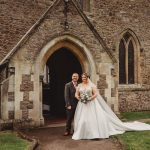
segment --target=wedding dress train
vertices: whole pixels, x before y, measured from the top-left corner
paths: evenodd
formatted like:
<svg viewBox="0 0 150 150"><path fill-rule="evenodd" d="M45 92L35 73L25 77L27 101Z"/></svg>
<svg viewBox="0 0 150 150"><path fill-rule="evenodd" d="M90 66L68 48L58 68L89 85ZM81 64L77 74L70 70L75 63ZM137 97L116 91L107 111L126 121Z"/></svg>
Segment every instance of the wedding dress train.
<svg viewBox="0 0 150 150"><path fill-rule="evenodd" d="M98 96L93 100L85 104L80 101L78 103L75 114L74 119L74 133L72 137L72 139L76 140L83 139L88 139L103 138L107 138L112 135L121 134L122 134L126 131L139 131L150 130L150 125L143 123L139 122L125 123L120 120L106 103L100 95L98 93ZM80 93L85 92L90 96L92 93L92 87L93 85L91 81L89 85L86 89L81 86L81 84L78 88Z"/></svg>

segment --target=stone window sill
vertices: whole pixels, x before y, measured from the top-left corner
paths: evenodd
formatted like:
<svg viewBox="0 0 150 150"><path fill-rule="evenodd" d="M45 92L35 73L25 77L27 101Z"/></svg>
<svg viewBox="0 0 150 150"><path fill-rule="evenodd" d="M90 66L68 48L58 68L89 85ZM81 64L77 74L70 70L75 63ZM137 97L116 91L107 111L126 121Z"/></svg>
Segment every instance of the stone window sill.
<svg viewBox="0 0 150 150"><path fill-rule="evenodd" d="M150 85L134 84L127 85L123 84L125 85L120 85L118 86L118 90L119 92L128 91L149 91L150 89Z"/></svg>

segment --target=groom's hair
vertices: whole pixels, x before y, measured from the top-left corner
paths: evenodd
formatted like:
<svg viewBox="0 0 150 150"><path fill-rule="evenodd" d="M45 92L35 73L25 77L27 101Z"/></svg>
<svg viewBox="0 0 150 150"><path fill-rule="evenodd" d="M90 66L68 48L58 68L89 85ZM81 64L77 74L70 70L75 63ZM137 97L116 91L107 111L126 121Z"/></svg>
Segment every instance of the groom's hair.
<svg viewBox="0 0 150 150"><path fill-rule="evenodd" d="M79 74L75 72L71 75L73 76L75 74L79 76Z"/></svg>
<svg viewBox="0 0 150 150"><path fill-rule="evenodd" d="M71 75L73 76L74 75L78 75L79 78L79 74L75 72Z"/></svg>

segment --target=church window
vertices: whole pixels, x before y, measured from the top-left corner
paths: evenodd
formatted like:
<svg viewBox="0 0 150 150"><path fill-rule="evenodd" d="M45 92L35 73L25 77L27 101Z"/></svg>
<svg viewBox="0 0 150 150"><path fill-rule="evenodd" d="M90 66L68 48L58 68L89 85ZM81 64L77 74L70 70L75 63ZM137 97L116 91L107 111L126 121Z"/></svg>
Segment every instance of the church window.
<svg viewBox="0 0 150 150"><path fill-rule="evenodd" d="M134 84L135 82L136 74L137 74L136 70L136 66L139 66L135 63L138 63L137 58L138 60L136 53L137 53L136 49L136 45L134 41L134 39L130 33L128 32L127 32L122 36L124 37L120 40L119 49L119 83L122 84Z"/></svg>

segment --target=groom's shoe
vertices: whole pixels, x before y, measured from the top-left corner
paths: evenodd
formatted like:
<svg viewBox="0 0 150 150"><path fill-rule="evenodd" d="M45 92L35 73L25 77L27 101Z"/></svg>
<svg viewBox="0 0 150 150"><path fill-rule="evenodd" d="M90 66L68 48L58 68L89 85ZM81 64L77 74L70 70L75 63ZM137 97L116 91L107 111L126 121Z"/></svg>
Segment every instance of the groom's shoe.
<svg viewBox="0 0 150 150"><path fill-rule="evenodd" d="M70 134L70 132L66 131L64 134L64 136L69 136Z"/></svg>

